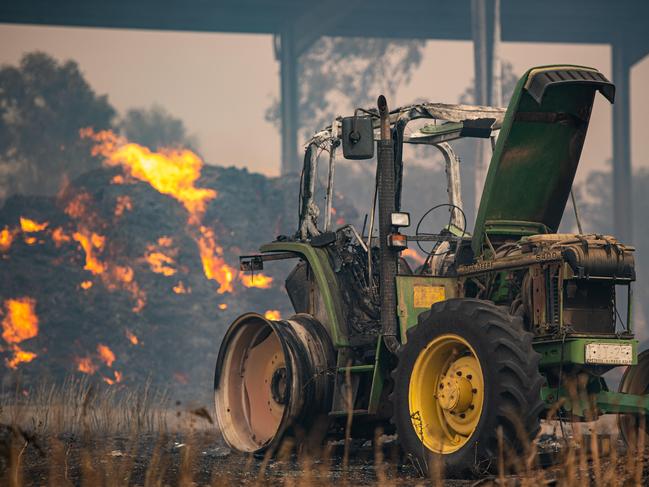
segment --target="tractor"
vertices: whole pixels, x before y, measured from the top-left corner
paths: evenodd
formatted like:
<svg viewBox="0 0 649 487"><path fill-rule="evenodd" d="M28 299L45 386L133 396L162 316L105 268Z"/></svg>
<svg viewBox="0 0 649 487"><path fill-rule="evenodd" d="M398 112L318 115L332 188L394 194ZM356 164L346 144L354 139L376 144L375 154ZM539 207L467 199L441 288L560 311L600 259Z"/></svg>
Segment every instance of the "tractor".
<svg viewBox="0 0 649 487"><path fill-rule="evenodd" d="M250 453L275 452L289 437L294 444L312 446L330 440L373 438L376 430L395 435L404 454L425 475L433 460L442 462L447 477L471 477L493 470L500 450L522 451L538 436L542 420L552 417L572 421L592 421L604 414L617 414L622 436L629 441L649 432L649 353L639 353L632 326L632 284L635 280L634 248L609 235L557 233L568 202L597 91L613 104L616 88L597 69L567 64L530 68L517 83L508 108L422 103L391 110L381 95L375 108L358 110L314 135L306 144L299 200L298 231L261 246L259 254L240 256L241 271L258 272L270 261L292 259L295 263L284 284L295 313L289 319L272 320L252 311L237 318L225 333L218 355L214 380L216 415L223 438L233 450ZM404 144L431 145L444 156L448 193L437 209L448 212L448 223L435 234L418 228L409 234L410 214L401 206ZM346 160L376 160L373 203L363 230L348 224L332 228L335 152L341 147ZM472 233L467 232L461 194L459 159L451 143L464 137L491 141L492 154ZM428 245L424 263L413 269L401 254L412 242ZM322 208L316 202L319 155L328 153L327 181ZM626 368L617 393L609 389L603 374L620 365ZM419 128L405 131L411 122Z"/></svg>

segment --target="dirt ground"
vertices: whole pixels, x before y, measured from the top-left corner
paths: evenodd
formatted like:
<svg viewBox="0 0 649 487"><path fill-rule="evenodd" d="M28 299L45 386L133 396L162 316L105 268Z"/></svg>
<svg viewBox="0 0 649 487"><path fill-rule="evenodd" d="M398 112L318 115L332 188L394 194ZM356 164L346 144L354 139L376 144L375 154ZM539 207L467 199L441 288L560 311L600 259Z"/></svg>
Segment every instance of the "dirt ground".
<svg viewBox="0 0 649 487"><path fill-rule="evenodd" d="M222 442L216 432L199 431L191 434L140 434L136 437L112 436L88 438L83 435L63 435L44 441L34 438L19 442L20 448L13 448L4 459L1 485L81 485L85 486L118 485L328 485L361 486L388 485L410 486L427 485L447 485L453 487L485 485L502 485L496 478L461 480L439 479L425 480L408 464L401 465L396 445L389 442L377 453L369 443L351 448L348 467L344 466L343 445L331 445L325 453L318 458L298 458L294 455L280 461L267 458L233 454ZM601 456L596 463L590 455L582 465L577 455L570 465L564 460L557 465L535 468L529 475L509 476L504 479L506 485L646 485L649 478L649 458L642 464L640 478L635 475L621 444L616 444L614 457ZM18 469L12 468L17 457L20 465ZM575 476L570 478L571 468Z"/></svg>

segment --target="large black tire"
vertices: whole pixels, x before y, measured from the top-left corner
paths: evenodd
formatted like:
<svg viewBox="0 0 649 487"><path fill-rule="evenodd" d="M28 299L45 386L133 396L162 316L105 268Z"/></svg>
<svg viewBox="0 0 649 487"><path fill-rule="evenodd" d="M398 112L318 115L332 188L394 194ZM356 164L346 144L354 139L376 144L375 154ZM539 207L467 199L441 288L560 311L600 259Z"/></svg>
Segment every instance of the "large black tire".
<svg viewBox="0 0 649 487"><path fill-rule="evenodd" d="M398 364L393 373L395 386L391 396L394 414L393 419L403 452L423 474L427 474L436 454L444 469L444 475L449 478L467 478L483 475L496 470L498 454L498 427L502 428L504 447L523 454L540 429L540 418L544 408L540 390L545 381L538 370L540 356L532 347L532 334L523 330L519 318L511 316L490 302L474 299L451 299L433 305L430 311L420 314L417 326L407 331L407 343L398 350ZM479 419L475 419L475 428L458 450L449 453L435 453L424 445L421 424L419 434L414 427L416 412L410 410L409 396L411 377L417 359L429 345L449 335L459 336L472 347L482 370L484 389ZM437 385L431 383L430 390L436 402L441 403L436 392Z"/></svg>
<svg viewBox="0 0 649 487"><path fill-rule="evenodd" d="M619 392L624 393L641 395L645 395L649 394L649 350L646 350L638 355L638 361L637 365L628 367L625 372L619 386ZM644 437L643 441L645 445L649 444L649 418L646 414L643 419L642 416L635 414L618 414L618 425L623 439L627 446L633 449L637 447L639 440L638 435L641 429L644 425Z"/></svg>

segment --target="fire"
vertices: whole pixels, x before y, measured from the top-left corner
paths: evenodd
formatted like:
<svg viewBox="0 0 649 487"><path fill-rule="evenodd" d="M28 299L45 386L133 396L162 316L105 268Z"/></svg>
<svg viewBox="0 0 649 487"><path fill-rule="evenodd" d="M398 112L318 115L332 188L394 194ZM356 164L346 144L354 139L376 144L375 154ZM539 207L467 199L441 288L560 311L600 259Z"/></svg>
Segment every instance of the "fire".
<svg viewBox="0 0 649 487"><path fill-rule="evenodd" d="M211 189L195 187L195 182L199 179L203 163L197 155L189 150L165 149L155 152L138 144L129 142L110 131L103 131L95 133L87 129L82 132L82 136L91 137L97 144L93 149L93 155L103 155L107 166L121 166L129 176L148 183L159 192L173 197L182 203L192 216L202 215L205 210L205 206L208 201L216 197L216 192Z"/></svg>
<svg viewBox="0 0 649 487"><path fill-rule="evenodd" d="M271 287L273 281L272 277L263 274L257 273L259 274L240 274L239 278L245 287L252 288L256 288L267 289Z"/></svg>
<svg viewBox="0 0 649 487"><path fill-rule="evenodd" d="M120 287L128 291L132 296L136 303L132 309L136 313L142 310L146 304L146 293L142 290L134 279L134 272L132 268L128 266L123 266L115 265L111 267L110 272L104 279L104 283L109 290L114 290Z"/></svg>
<svg viewBox="0 0 649 487"><path fill-rule="evenodd" d="M85 231L81 232L78 231L73 233L73 239L79 243L84 251L86 261L84 269L89 271L96 276L106 271L106 266L101 262L97 256L97 252L103 250L105 242L105 238L102 236L93 232L89 232Z"/></svg>
<svg viewBox="0 0 649 487"><path fill-rule="evenodd" d="M151 270L155 273L161 274L168 277L177 273L176 269L174 268L175 262L174 258L177 254L179 250L171 248L173 242L171 238L167 237L160 237L156 245L148 244L144 258L149 263Z"/></svg>
<svg viewBox="0 0 649 487"><path fill-rule="evenodd" d="M93 282L88 280L80 283L80 287L84 290L86 290L92 287L93 286Z"/></svg>
<svg viewBox="0 0 649 487"><path fill-rule="evenodd" d="M35 300L31 298L25 297L23 298L9 299L5 302L6 314L2 322L3 331L2 336L7 343L19 343L23 341L37 336L39 329L39 323L38 318L35 312Z"/></svg>
<svg viewBox="0 0 649 487"><path fill-rule="evenodd" d="M139 344L139 340L137 336L129 330L127 329L125 332L125 334L127 338L131 343L133 345L137 345Z"/></svg>
<svg viewBox="0 0 649 487"><path fill-rule="evenodd" d="M279 320L281 319L281 315L279 311L280 310L268 310L264 313L264 317L269 320Z"/></svg>
<svg viewBox="0 0 649 487"><path fill-rule="evenodd" d="M77 230L72 235L73 240L79 243L85 254L85 264L84 269L95 275L101 276L102 281L109 291L123 289L130 293L135 301L133 312L138 312L146 305L146 294L140 288L134 278L134 272L131 267L119 265L111 262L102 261L100 257L106 246L106 237L90 229L101 223L91 206L91 196L87 193L83 192L74 195L66 204L65 213L76 222ZM65 193L61 197L66 197Z"/></svg>
<svg viewBox="0 0 649 487"><path fill-rule="evenodd" d="M229 307L228 306L226 303L222 303L218 305L218 308L221 310L225 310Z"/></svg>
<svg viewBox="0 0 649 487"><path fill-rule="evenodd" d="M223 252L221 247L215 243L214 231L204 226L200 226L200 237L197 239L205 276L209 279L214 280L220 284L218 291L219 295L228 292L233 292L232 282L234 278L235 270L225 263L224 259L221 257Z"/></svg>
<svg viewBox="0 0 649 487"><path fill-rule="evenodd" d="M187 294L191 292L191 290L184 285L182 281L179 281L177 285L173 286L172 290L173 290L174 293L179 294Z"/></svg>
<svg viewBox="0 0 649 487"><path fill-rule="evenodd" d="M107 346L103 344L99 344L97 347L97 351L99 355L100 360L104 363L110 368L114 362L116 358L114 352Z"/></svg>
<svg viewBox="0 0 649 487"><path fill-rule="evenodd" d="M11 358L6 360L6 365L15 370L20 363L26 363L30 362L38 356L35 353L23 350L15 345L11 347L13 352L13 356Z"/></svg>
<svg viewBox="0 0 649 487"><path fill-rule="evenodd" d="M112 385L116 383L120 383L122 381L123 375L120 371L114 371L114 379L109 378L107 377L103 377L103 380L110 385Z"/></svg>
<svg viewBox="0 0 649 487"><path fill-rule="evenodd" d="M160 252L148 252L145 254L145 258L149 264L153 272L167 276L171 276L176 273L176 269L173 268L174 263L174 259Z"/></svg>
<svg viewBox="0 0 649 487"><path fill-rule="evenodd" d="M10 248L12 244L14 236L13 232L9 228L5 226L0 232L0 252L7 252Z"/></svg>
<svg viewBox="0 0 649 487"><path fill-rule="evenodd" d="M412 259L416 264L423 265L425 262L425 258L421 256L418 252L412 249L408 248L404 250L403 250L401 254L403 257L407 257Z"/></svg>
<svg viewBox="0 0 649 487"><path fill-rule="evenodd" d="M56 227L52 232L51 236L57 248L61 246L63 243L67 243L71 241L71 239L64 231L61 227Z"/></svg>
<svg viewBox="0 0 649 487"><path fill-rule="evenodd" d="M125 211L132 211L133 207L131 198L127 195L120 195L117 199L114 213L115 217L121 217Z"/></svg>
<svg viewBox="0 0 649 487"><path fill-rule="evenodd" d="M75 362L77 366L77 371L90 375L94 374L97 371L98 367L93 361L91 357L87 356L82 358L78 357L75 357Z"/></svg>
<svg viewBox="0 0 649 487"><path fill-rule="evenodd" d="M30 219L24 217L20 217L20 226L22 231L26 233L31 233L40 232L46 229L48 225L48 222L40 223Z"/></svg>
<svg viewBox="0 0 649 487"><path fill-rule="evenodd" d="M92 198L87 192L80 192L82 193L75 194L67 204L65 208L65 213L74 220L85 222L92 219L91 213L88 209Z"/></svg>
<svg viewBox="0 0 649 487"><path fill-rule="evenodd" d="M92 138L96 143L93 149L93 155L102 155L105 159L105 165L113 167L120 166L129 177L146 182L162 194L172 197L184 205L189 214L188 224L195 228L194 237L198 245L206 279L214 280L219 284L218 293L231 292L235 270L226 264L222 256L224 250L217 244L213 231L202 224L202 219L208 202L217 197L217 192L208 188L199 188L194 186L200 177L203 162L196 154L189 150L165 149L155 152L138 144L132 143L110 131L93 132L92 129L83 129L80 136Z"/></svg>
<svg viewBox="0 0 649 487"><path fill-rule="evenodd" d="M25 363L30 362L37 357L36 353L23 350L18 344L24 341L37 336L39 331L39 321L35 311L35 307L36 303L34 299L27 297L22 298L8 299L5 303L5 315L2 321L2 337L10 346L13 356L6 360L6 365L11 368L15 369L21 363Z"/></svg>

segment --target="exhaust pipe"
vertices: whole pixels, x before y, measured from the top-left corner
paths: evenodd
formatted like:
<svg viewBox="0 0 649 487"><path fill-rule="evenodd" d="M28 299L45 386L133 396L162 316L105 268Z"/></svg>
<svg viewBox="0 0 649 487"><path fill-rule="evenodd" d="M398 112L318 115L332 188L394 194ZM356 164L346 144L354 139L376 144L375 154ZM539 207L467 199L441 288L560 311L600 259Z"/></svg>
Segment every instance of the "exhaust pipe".
<svg viewBox="0 0 649 487"><path fill-rule="evenodd" d="M381 318L382 332L386 346L391 352L395 352L399 345L397 338L396 299L396 287L395 278L397 273L398 253L388 245L388 237L392 231L391 220L391 214L395 212L395 176L394 153L389 120L389 112L386 99L382 94L377 101L380 118L380 139L378 143L378 163L379 232L380 280Z"/></svg>

